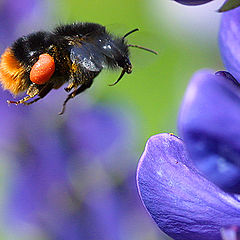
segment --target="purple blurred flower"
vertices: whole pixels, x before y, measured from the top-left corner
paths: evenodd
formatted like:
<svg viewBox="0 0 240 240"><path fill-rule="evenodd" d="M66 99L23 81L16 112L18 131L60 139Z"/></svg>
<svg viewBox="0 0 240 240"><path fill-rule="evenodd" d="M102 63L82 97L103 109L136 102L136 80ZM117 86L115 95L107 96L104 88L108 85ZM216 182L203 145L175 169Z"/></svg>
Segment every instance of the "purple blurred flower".
<svg viewBox="0 0 240 240"><path fill-rule="evenodd" d="M138 198L133 176L135 169L135 164L128 165L128 159L134 159L132 152L128 151L136 143L133 139L133 127L129 119L120 108L101 104L91 105L81 100L81 105L76 101L71 103L64 118L58 117L59 102L58 97L50 94L47 100L30 107L28 114L18 119L22 127L17 129L18 140L15 155L14 170L10 183L9 204L5 209L8 217L9 225L14 226L19 232L27 224L36 228L51 239L69 240L90 239L145 239L144 235L146 227L151 225L147 218ZM135 231L127 229L129 225L126 221L129 216L130 220L134 217L142 220L131 224ZM8 108L18 110L14 105ZM129 174L133 178L129 182ZM139 227L143 231L136 231Z"/></svg>
<svg viewBox="0 0 240 240"><path fill-rule="evenodd" d="M36 6L38 4L39 0L2 0L0 6L0 52L6 48L13 41L14 41L17 36L18 27L23 21L28 19L29 22L29 17Z"/></svg>
<svg viewBox="0 0 240 240"><path fill-rule="evenodd" d="M18 223L22 221L40 223L49 227L59 234L60 230L66 228L60 224L65 223L66 219L72 217L80 226L81 222L81 211L73 214L72 209L90 203L87 199L94 200L97 189L101 189L102 198L108 197L108 207L111 208L112 192L106 193L111 189L106 179L95 181L95 177L85 175L90 172L94 173L90 167L95 167L97 155L92 155L90 159L83 158L86 156L85 152L89 152L91 149L89 145L93 141L99 150L97 152L101 150L103 154L111 148L107 142L103 141L101 132L105 125L106 120L109 124L107 126L115 131L104 131L105 139L109 139L113 142L121 139L118 129L118 125L115 125L115 116L104 107L99 104L91 109L79 110L76 117L80 121L76 122L74 117L70 123L59 120L57 114L57 109L56 109L54 118L52 113L47 116L43 113L47 111L43 105L38 106L34 106L39 108L32 109L24 119L24 115L21 120L22 124L21 128L17 132L21 137L17 143L22 145L23 151L16 154L16 164L17 170L13 178L11 202L12 204L9 208L12 213L12 217ZM82 184L85 181L92 185L83 190L79 192L80 197L74 188L83 188ZM85 143L81 133L85 131L89 133ZM94 205L103 209L100 205L103 199ZM105 113L105 121L100 121L104 111ZM71 229L65 230L70 234ZM50 96L49 101L54 104ZM88 197L91 191L93 196ZM101 108L101 112L95 111ZM76 172L81 175L75 176ZM95 188L92 192L91 186ZM109 212L113 215L113 210ZM84 175L86 179L82 179Z"/></svg>
<svg viewBox="0 0 240 240"><path fill-rule="evenodd" d="M202 70L194 75L189 85L184 98L179 117L179 132L184 141L170 134L159 134L149 139L138 166L137 175L138 189L144 204L151 215L161 229L176 240L184 239L189 240L200 239L216 240L221 239L220 229L228 226L240 224L240 203L238 195L231 195L221 190L218 186L227 191L239 193L240 179L239 161L240 157L240 147L239 143L240 133L239 123L240 119L240 84L227 72L219 72L214 75L208 70Z"/></svg>
<svg viewBox="0 0 240 240"><path fill-rule="evenodd" d="M240 32L240 8L236 8L236 9L222 13L222 17L219 34L219 45L222 58L225 66L228 71L240 82L240 40L239 36Z"/></svg>
<svg viewBox="0 0 240 240"><path fill-rule="evenodd" d="M184 5L191 5L191 6L204 4L209 2L214 0L174 0L177 2Z"/></svg>
<svg viewBox="0 0 240 240"><path fill-rule="evenodd" d="M100 156L113 147L118 142L117 144L123 144L119 141L124 141L122 138L122 134L124 134L124 128L122 124L120 116L116 117L109 117L110 113L109 114L110 106L107 109L105 106L98 105L98 106L90 109L86 109L83 115L80 111L74 111L69 115L69 119L67 123L68 127L68 131L72 131L71 140L73 145L78 151L82 151L86 152L89 156L87 157L96 156ZM112 107L111 112L114 114L118 115L116 111ZM115 136L119 136L118 140ZM78 149L80 145L82 149ZM98 135L96 138L96 132Z"/></svg>
<svg viewBox="0 0 240 240"><path fill-rule="evenodd" d="M2 154L4 151L4 153L8 152L9 155L9 153L15 151L14 146L16 146L16 142L17 142L19 137L17 133L19 128L21 128L21 120L22 115L28 114L27 113L26 108L19 106L18 111L18 112L8 106L7 101L7 100L12 98L12 95L6 91L4 91L0 90L0 107L1 111L0 126L1 126L0 131L0 147Z"/></svg>
<svg viewBox="0 0 240 240"><path fill-rule="evenodd" d="M220 229L226 225L237 225L240 221L240 203L238 198L224 192L205 178L194 166L194 164L188 156L188 152L182 140L170 134L159 134L149 139L144 152L139 162L137 173L137 180L140 195L145 206L159 227L163 231L176 240L221 240Z"/></svg>

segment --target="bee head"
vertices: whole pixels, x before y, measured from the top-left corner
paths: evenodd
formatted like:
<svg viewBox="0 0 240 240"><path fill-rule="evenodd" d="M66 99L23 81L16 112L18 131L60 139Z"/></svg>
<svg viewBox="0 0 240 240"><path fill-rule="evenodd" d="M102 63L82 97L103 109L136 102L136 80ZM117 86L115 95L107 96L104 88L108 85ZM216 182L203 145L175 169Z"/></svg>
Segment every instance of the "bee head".
<svg viewBox="0 0 240 240"><path fill-rule="evenodd" d="M123 68L123 71L129 74L132 72L132 65L130 61L128 56L124 56L120 61L117 61L118 65L119 66Z"/></svg>
<svg viewBox="0 0 240 240"><path fill-rule="evenodd" d="M132 65L129 59L128 55L126 56L124 56L118 60L117 61L118 66L122 67L123 70L122 70L121 74L117 80L117 81L110 85L111 86L113 86L119 82L124 75L125 73L130 74L132 71ZM138 45L126 44L127 48L132 47L134 47L148 51L157 55L158 53L155 51ZM122 41L124 42L125 38L129 35L140 30L137 28L127 33L122 37Z"/></svg>

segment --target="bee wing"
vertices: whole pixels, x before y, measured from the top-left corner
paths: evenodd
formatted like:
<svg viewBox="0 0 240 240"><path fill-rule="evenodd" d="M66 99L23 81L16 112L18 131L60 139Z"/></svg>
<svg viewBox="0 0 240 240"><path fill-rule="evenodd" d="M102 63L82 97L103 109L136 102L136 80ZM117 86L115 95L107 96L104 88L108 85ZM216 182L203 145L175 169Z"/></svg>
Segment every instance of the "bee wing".
<svg viewBox="0 0 240 240"><path fill-rule="evenodd" d="M96 46L97 45L99 49L102 53L104 55L108 58L113 59L115 59L115 56L119 54L119 52L122 56L123 55L126 53L122 53L120 49L116 46L112 39L106 38L102 38L97 41L99 42L96 42Z"/></svg>
<svg viewBox="0 0 240 240"><path fill-rule="evenodd" d="M90 71L101 71L105 66L106 58L97 47L90 43L83 43L79 46L73 46L70 50L70 58L73 63L77 63L76 64L81 66L81 67Z"/></svg>

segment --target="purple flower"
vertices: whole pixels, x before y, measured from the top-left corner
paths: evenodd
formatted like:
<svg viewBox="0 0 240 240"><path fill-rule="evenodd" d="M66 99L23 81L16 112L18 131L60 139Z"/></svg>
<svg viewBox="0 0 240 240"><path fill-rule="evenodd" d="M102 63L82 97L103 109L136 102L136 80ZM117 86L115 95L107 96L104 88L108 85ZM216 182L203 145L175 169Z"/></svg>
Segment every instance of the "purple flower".
<svg viewBox="0 0 240 240"><path fill-rule="evenodd" d="M239 81L240 81L240 40L239 36L240 32L240 8L236 8L236 9L222 13L222 17L219 34L219 45L222 58L225 66L228 71Z"/></svg>
<svg viewBox="0 0 240 240"><path fill-rule="evenodd" d="M12 174L8 199L8 205L5 209L9 224L11 228L24 229L23 239L28 230L24 226L30 226L52 239L68 240L87 239L144 239L151 225L138 198L134 180L135 164L127 164L134 158L129 150L134 142L131 122L124 116L126 111L115 106L107 106L103 104L90 104L82 98L80 105L78 101L72 102L63 118L57 115L60 101L57 95L50 94L47 102L43 100L34 106L30 106L28 114L20 117L21 127L16 130L19 137L16 144L15 161L13 161L13 154L8 161L14 163L14 170ZM131 222L131 230L127 221L134 218L142 220ZM8 108L18 111L17 107L13 106Z"/></svg>
<svg viewBox="0 0 240 240"><path fill-rule="evenodd" d="M195 5L199 5L207 3L213 0L174 0L177 2L184 5L190 5L194 6Z"/></svg>
<svg viewBox="0 0 240 240"><path fill-rule="evenodd" d="M33 10L39 1L37 0L3 0L5 1L1 1L0 8L0 51L4 50L12 41L14 41L17 36L18 36L17 31L19 26L24 20L28 19L28 21L31 14L32 14ZM35 11L35 14L37 14L37 11Z"/></svg>
<svg viewBox="0 0 240 240"><path fill-rule="evenodd" d="M137 175L138 189L144 204L150 214L161 229L176 240L187 240L200 239L216 240L221 239L220 229L229 226L240 225L240 201L237 195L232 195L220 189L218 185L227 192L239 192L240 180L240 147L239 143L240 133L240 98L239 83L227 72L220 72L213 74L208 70L201 70L194 75L187 89L180 112L178 125L180 134L184 141L170 134L161 134L151 137L138 164Z"/></svg>
<svg viewBox="0 0 240 240"><path fill-rule="evenodd" d="M226 225L237 225L240 221L240 204L239 199L222 191L215 185L209 181L195 168L194 164L188 156L188 152L182 140L170 134L159 134L149 139L144 152L139 162L137 172L137 180L139 192L146 208L159 227L163 231L176 240L207 240L221 240L220 229Z"/></svg>
<svg viewBox="0 0 240 240"><path fill-rule="evenodd" d="M119 115L113 108L107 108L103 105L101 106L100 104L93 108L86 109L83 114L79 111L73 111L68 117L70 118L67 122L68 131L72 131L71 141L76 150L81 151L83 150L89 156L87 157L105 155L106 157L106 152L110 152L112 148L118 144L123 144L124 140L122 134L126 133L122 122L125 119ZM110 117L109 114L116 115L116 117ZM80 145L83 149L79 149ZM115 138L119 135L118 139ZM96 133L99 135L96 137Z"/></svg>
<svg viewBox="0 0 240 240"><path fill-rule="evenodd" d="M240 86L234 78L229 74L225 72L220 72L215 75L206 70L203 70L196 73L193 77L186 92L180 112L178 125L180 135L186 145L192 159L197 167L213 182L226 191L231 192L239 192L240 182L240 124Z"/></svg>
<svg viewBox="0 0 240 240"><path fill-rule="evenodd" d="M89 135L95 143L103 152L108 150L109 146L102 139L101 129L104 128L105 122L101 120L101 114L105 111L105 121L113 123L107 126L115 132L105 132L105 139L115 141L119 136L118 132L115 129L114 122L114 116L102 106L94 106L92 109L80 110L77 114L80 125L71 126L72 128L67 127L67 122L61 121L56 113L58 105L50 96L48 100L51 104L55 104L51 113L47 118L44 112L51 112L42 104L38 105L27 114L26 118L22 117L21 121L22 123L17 132L22 138L18 140L18 144L23 146L24 152L19 152L16 156L16 162L17 170L13 178L12 195L11 199L12 205L10 208L15 219L23 221L32 221L36 222L45 218L51 217L51 215L60 215L61 211L57 214L58 206L65 212L69 206L61 203L67 201L66 198L71 202L71 196L74 186L76 180L80 180L78 176L75 176L75 172L79 173L82 167L83 171L80 176L80 179L88 171L87 168L96 164L96 160L97 155L91 155L90 159L83 160L89 150L81 136L81 132L86 131L86 127L89 131ZM80 135L73 141L75 145L72 145L72 138L78 134ZM87 124L91 124L91 128L87 128ZM78 145L79 154L75 149ZM96 109L103 109L97 113ZM102 182L102 191L104 188L104 183ZM90 190L86 189L86 195ZM75 131L79 128L79 133ZM90 138L85 140L90 142ZM91 116L88 115L92 112Z"/></svg>

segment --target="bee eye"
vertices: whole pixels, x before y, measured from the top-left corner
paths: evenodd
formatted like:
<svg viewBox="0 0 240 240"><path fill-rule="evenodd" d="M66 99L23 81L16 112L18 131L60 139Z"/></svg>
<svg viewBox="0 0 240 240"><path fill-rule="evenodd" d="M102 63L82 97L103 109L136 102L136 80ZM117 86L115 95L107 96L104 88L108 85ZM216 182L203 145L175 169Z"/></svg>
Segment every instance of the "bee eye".
<svg viewBox="0 0 240 240"><path fill-rule="evenodd" d="M41 54L39 57L39 59L33 66L30 72L30 80L34 83L41 85L46 83L51 77L53 74L55 70L55 63L53 57L48 54Z"/></svg>

